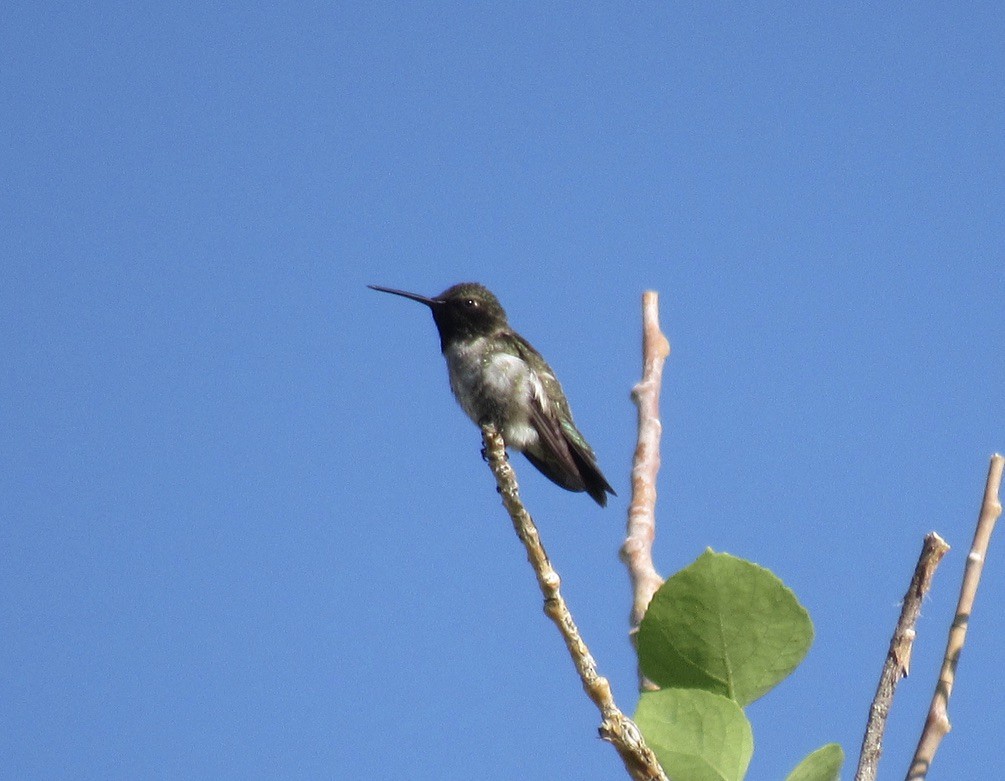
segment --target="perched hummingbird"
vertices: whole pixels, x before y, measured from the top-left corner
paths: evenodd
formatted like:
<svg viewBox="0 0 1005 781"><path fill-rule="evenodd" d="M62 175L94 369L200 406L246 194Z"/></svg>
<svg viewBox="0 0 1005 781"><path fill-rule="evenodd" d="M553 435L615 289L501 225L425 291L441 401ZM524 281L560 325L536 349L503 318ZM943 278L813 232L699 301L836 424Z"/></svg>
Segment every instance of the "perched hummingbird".
<svg viewBox="0 0 1005 781"><path fill-rule="evenodd" d="M587 492L600 506L607 506L607 493L616 494L597 466L595 454L574 423L567 399L555 375L543 358L527 341L509 326L505 312L496 297L482 285L475 283L460 283L431 298L404 291L371 285L371 289L405 297L424 304L431 309L447 364L451 389L460 406L476 425L491 421L498 427L507 446L522 452L537 469L559 486L574 492Z"/></svg>

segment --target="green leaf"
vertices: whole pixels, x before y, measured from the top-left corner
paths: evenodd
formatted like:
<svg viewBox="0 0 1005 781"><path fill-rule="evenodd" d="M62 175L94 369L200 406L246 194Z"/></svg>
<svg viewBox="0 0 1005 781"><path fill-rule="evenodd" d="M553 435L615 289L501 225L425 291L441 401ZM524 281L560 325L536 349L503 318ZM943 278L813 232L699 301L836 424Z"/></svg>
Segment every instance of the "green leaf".
<svg viewBox="0 0 1005 781"><path fill-rule="evenodd" d="M839 773L844 760L843 750L839 744L832 743L823 746L810 754L788 775L786 781L839 781Z"/></svg>
<svg viewBox="0 0 1005 781"><path fill-rule="evenodd" d="M742 781L753 751L752 730L741 708L732 699L697 689L664 689L642 694L634 719L669 778L690 781Z"/></svg>
<svg viewBox="0 0 1005 781"><path fill-rule="evenodd" d="M807 653L813 638L813 626L806 611L797 601L792 591L767 569L727 554L707 550L690 566L669 578L655 595L640 626L638 648L641 668L645 676L663 688L695 688L723 694L743 706L757 699L790 674Z"/></svg>

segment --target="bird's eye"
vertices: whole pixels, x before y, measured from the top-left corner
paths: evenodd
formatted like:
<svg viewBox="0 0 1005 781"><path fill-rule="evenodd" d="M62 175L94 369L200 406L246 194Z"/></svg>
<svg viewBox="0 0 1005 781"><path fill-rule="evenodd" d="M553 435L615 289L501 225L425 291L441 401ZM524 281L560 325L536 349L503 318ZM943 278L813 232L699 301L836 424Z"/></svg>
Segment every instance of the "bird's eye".
<svg viewBox="0 0 1005 781"><path fill-rule="evenodd" d="M478 303L475 299L469 298L464 301L464 305L468 308L473 308L477 307Z"/></svg>

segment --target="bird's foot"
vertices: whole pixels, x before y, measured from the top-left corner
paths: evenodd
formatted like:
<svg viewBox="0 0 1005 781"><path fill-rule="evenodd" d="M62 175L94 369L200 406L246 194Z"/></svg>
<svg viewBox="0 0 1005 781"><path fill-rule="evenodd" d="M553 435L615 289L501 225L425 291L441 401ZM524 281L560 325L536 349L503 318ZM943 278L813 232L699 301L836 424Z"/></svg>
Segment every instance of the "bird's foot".
<svg viewBox="0 0 1005 781"><path fill-rule="evenodd" d="M483 445L480 451L483 461L488 462L489 458L487 449ZM509 455L508 451L504 450L504 460L509 462Z"/></svg>

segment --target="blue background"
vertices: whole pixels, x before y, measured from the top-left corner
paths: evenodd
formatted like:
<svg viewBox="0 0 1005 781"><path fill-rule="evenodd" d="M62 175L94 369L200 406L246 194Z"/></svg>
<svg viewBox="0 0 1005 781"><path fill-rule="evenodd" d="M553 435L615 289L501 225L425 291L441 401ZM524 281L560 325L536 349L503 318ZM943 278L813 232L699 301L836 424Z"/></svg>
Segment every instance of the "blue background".
<svg viewBox="0 0 1005 781"><path fill-rule="evenodd" d="M639 376L639 294L656 288L673 352L665 370L657 566L670 574L711 545L771 567L795 591L816 622L816 644L795 675L750 708L756 744L750 779L780 779L812 748L841 741L851 778L869 702L923 535L934 527L953 545L923 611L912 668L895 701L880 775L903 777L933 689L992 451L1004 449L1005 13L999 3L883 5L603 3L10 4L0 14L2 274L0 305L4 447L0 453L0 777L16 779L210 778L623 779L616 752L596 738L597 714L582 692L480 457L478 432L452 402L429 313L416 304L367 291L368 282L434 294L459 280L480 280L499 295L514 325L548 357L619 496L606 510L550 484L518 457L513 463L584 634L624 709L635 709L635 663L626 635L630 591L616 552L623 536L636 415L627 395ZM1001 751L1005 567L994 539L950 709L954 728L936 757L931 779L986 778Z"/></svg>

